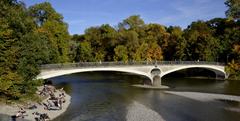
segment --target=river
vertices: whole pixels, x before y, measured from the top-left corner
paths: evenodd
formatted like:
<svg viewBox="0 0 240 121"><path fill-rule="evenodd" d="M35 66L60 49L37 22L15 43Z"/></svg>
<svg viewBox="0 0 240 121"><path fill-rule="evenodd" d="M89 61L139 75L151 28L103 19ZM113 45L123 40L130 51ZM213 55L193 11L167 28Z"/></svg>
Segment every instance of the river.
<svg viewBox="0 0 240 121"><path fill-rule="evenodd" d="M88 72L86 73L80 73L74 74L53 78L51 79L56 87L64 87L67 93L72 96L71 104L65 113L56 119L54 121L127 121L133 114L129 111L132 104L136 103L161 116L165 121L236 121L240 119L240 112L227 110L225 108L240 108L240 104L238 102L218 101L203 102L194 100L179 96L166 93L162 90L156 90L136 88L130 85L142 83L148 79L138 75L133 75L125 73L109 72ZM183 91L204 92L236 95L240 95L240 81L233 81L229 82L227 81L206 79L186 78L167 78L162 80L163 85L166 85L170 87L169 91ZM140 116L146 112L135 115Z"/></svg>
<svg viewBox="0 0 240 121"><path fill-rule="evenodd" d="M133 102L137 102L143 105L147 108L161 115L164 120L171 121L235 121L240 119L240 112L236 112L227 110L225 109L229 107L240 107L240 104L236 102L228 102L220 101L202 102L193 100L179 96L168 94L161 90L154 90L135 88L130 85L141 83L148 78L124 73L104 72L90 72L88 73L83 73L75 74L54 78L52 79L55 85L60 87L64 86L66 90L72 97L72 101L70 106L66 113L55 120L58 121L125 121L129 111L129 107ZM179 91L183 91L206 92L237 95L240 95L240 85L239 81L234 81L230 82L219 80L189 78L168 78L163 80L163 84L172 87L168 90Z"/></svg>

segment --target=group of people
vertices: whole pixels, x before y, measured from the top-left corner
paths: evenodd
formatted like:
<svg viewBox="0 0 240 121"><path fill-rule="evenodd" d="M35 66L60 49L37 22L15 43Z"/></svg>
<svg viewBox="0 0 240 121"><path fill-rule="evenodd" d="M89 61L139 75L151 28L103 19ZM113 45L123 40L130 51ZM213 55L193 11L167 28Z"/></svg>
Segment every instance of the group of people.
<svg viewBox="0 0 240 121"><path fill-rule="evenodd" d="M59 91L60 92L57 92L54 86L50 85L44 85L42 89L39 91L39 95L47 98L46 102L40 103L40 106L43 106L44 110L61 110L64 102L65 103L66 102L65 97L65 93L62 87ZM19 107L19 111L17 111L16 115L12 116L12 118L13 120L17 118L25 118L23 117L28 116L25 110L23 109L27 109L31 110L39 108L34 104L32 105L28 104L28 106L26 107ZM37 121L45 121L50 119L50 118L47 113L43 113L35 112L31 114L36 118L33 118ZM58 94L58 96L55 95Z"/></svg>
<svg viewBox="0 0 240 121"><path fill-rule="evenodd" d="M56 91L55 87L51 85L46 85L46 84L42 87L44 88L40 91L39 95L42 96L49 96L54 95L54 91L55 93Z"/></svg>
<svg viewBox="0 0 240 121"><path fill-rule="evenodd" d="M18 112L17 112L15 116L11 116L14 118L24 118L24 116L27 116L26 112L22 107L18 107L20 108Z"/></svg>
<svg viewBox="0 0 240 121"><path fill-rule="evenodd" d="M41 113L35 112L31 114L34 115L35 118L33 118L37 121L45 121L50 120L50 118L47 113ZM17 115L12 116L12 120L15 121L16 121L17 118L25 118L23 117L28 116L27 112L25 111L23 107L19 107L19 111L15 114ZM26 108L29 109L31 108ZM32 107L31 109L33 109Z"/></svg>
<svg viewBox="0 0 240 121"><path fill-rule="evenodd" d="M45 111L46 110L61 110L63 105L63 102L64 104L66 100L65 99L65 94L63 90L63 89L64 88L60 89L60 93L57 98L54 93L50 93L50 96L47 100L47 104L45 103L43 103Z"/></svg>
<svg viewBox="0 0 240 121"><path fill-rule="evenodd" d="M35 112L31 114L35 115L35 120L38 121L43 121L50 120L50 118L47 113L41 113L43 114L36 112Z"/></svg>

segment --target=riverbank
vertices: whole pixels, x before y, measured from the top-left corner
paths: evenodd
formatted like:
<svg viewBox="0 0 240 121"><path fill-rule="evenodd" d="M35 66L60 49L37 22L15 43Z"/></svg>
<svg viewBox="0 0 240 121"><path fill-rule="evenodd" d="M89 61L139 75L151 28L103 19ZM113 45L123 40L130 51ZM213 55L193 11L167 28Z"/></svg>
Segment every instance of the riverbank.
<svg viewBox="0 0 240 121"><path fill-rule="evenodd" d="M63 102L62 109L60 110L46 110L45 106L42 104L47 102L48 98L45 99L41 102L43 103L34 103L34 105L38 108L30 109L23 109L27 112L25 113L24 114L24 119L26 120L35 121L35 117L37 116L32 114L36 112L41 114L45 113L49 116L50 120L52 120L57 117L64 113L66 111L70 104L71 100L71 96L65 93L65 98L64 96L65 102L64 104ZM21 105L11 105L0 104L0 114L2 114L10 116L16 115L19 110L20 110L19 106L22 107ZM62 93L60 90L56 90L53 94L57 96ZM39 88L42 89L42 88L43 87Z"/></svg>

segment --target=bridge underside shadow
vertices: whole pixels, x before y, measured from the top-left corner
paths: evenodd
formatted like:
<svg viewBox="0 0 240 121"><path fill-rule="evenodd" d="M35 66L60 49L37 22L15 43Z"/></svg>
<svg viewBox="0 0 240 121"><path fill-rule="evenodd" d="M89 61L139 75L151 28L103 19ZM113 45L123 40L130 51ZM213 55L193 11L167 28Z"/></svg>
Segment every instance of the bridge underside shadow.
<svg viewBox="0 0 240 121"><path fill-rule="evenodd" d="M138 82L142 84L146 84L150 85L152 84L152 80L150 76L144 73L139 71L129 70L114 69L110 69L104 68L106 69L90 69L86 70L78 69L71 71L66 70L62 70L50 72L49 71L46 75L45 73L41 75L38 76L39 79L48 79L57 77L66 75L82 73L101 73L107 77L110 76L107 74L112 73L117 73L115 74L119 73L125 75L132 75L130 76L135 77L137 76L143 80Z"/></svg>
<svg viewBox="0 0 240 121"><path fill-rule="evenodd" d="M203 68L195 67L194 68L190 68L180 69L166 74L161 77L162 79L167 78L173 78L190 77L202 78L217 79L225 79L226 74L218 70L211 69L207 68Z"/></svg>

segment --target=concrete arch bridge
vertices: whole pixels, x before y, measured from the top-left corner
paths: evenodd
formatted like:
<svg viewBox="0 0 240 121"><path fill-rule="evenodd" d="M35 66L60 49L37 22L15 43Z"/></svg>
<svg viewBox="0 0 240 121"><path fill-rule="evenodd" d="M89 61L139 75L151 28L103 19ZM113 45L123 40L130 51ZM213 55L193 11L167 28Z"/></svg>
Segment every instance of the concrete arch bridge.
<svg viewBox="0 0 240 121"><path fill-rule="evenodd" d="M37 77L37 79L46 79L59 76L70 74L83 72L100 71L113 71L131 73L148 77L151 81L152 85L156 86L160 86L161 84L161 78L169 74L180 70L192 68L202 68L207 69L212 71L216 74L216 78L227 79L228 75L225 71L225 67L224 65L217 62L189 61L163 61L149 62L145 61L143 62L82 62L78 63L56 64L52 64L42 65L41 68L41 72Z"/></svg>

